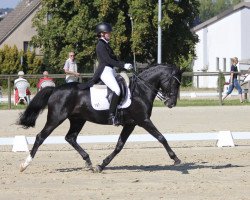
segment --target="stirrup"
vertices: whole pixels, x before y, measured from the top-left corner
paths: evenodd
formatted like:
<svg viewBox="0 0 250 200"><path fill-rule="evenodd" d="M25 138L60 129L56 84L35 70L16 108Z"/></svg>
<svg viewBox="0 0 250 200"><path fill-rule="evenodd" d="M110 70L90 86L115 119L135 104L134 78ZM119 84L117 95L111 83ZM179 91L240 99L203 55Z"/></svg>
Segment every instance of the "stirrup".
<svg viewBox="0 0 250 200"><path fill-rule="evenodd" d="M110 126L111 125L118 126L120 125L120 123L117 117L115 116L110 116L109 121Z"/></svg>

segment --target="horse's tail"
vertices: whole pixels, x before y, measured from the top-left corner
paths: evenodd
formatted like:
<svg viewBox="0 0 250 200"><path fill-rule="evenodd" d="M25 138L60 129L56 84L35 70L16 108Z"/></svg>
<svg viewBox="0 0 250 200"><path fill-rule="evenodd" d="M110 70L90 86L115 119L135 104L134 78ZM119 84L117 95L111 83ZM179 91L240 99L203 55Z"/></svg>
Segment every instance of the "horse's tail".
<svg viewBox="0 0 250 200"><path fill-rule="evenodd" d="M45 88L38 92L31 101L24 112L20 114L19 118L17 122L18 125L22 125L24 129L25 128L34 127L35 125L36 120L39 114L44 110L48 103L49 98L51 95L54 89L54 87L45 87Z"/></svg>

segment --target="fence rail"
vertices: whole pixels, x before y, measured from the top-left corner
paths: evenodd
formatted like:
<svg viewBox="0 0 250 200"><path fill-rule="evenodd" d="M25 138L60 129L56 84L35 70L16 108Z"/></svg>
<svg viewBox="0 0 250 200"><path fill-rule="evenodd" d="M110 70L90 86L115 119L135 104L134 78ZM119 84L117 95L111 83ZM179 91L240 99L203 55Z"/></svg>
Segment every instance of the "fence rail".
<svg viewBox="0 0 250 200"><path fill-rule="evenodd" d="M219 81L219 86L221 82L221 75L227 76L230 75L230 72L184 72L183 75L183 77L192 77L194 82L194 77L196 77L196 87L199 88L199 77L204 76L212 76L217 77ZM7 88L8 106L10 110L11 108L11 97L13 89L13 82L17 77L17 75L12 75L2 74L4 75L0 75L0 81L3 80L7 80ZM28 75L24 75L24 78L29 79L37 79L37 83L41 77L44 77L40 74L30 74ZM93 76L93 73L87 73L83 74L80 74L79 78L79 82L82 82L84 78L85 79L90 78ZM50 77L56 79L63 79L65 78L65 74L50 74ZM219 105L222 105L222 95L223 89L220 87L218 87L219 101ZM129 76L132 76L132 74L129 74Z"/></svg>

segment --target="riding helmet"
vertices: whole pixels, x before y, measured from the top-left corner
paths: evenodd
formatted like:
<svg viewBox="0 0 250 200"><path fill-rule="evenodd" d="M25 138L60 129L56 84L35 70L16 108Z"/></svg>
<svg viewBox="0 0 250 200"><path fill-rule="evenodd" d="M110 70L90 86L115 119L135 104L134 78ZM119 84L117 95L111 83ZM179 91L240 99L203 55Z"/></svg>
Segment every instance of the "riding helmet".
<svg viewBox="0 0 250 200"><path fill-rule="evenodd" d="M102 32L112 32L112 27L109 23L103 22L99 24L96 26L96 33L99 34Z"/></svg>

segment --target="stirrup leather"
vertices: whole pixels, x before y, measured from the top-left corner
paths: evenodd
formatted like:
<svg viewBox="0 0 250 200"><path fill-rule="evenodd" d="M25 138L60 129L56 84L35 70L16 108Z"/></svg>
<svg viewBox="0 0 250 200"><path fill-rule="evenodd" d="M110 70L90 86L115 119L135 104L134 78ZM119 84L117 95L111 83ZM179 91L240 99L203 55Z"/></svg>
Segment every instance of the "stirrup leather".
<svg viewBox="0 0 250 200"><path fill-rule="evenodd" d="M117 116L115 116L111 115L109 118L109 124L111 125L115 125L116 126L120 125L119 118L118 120Z"/></svg>

